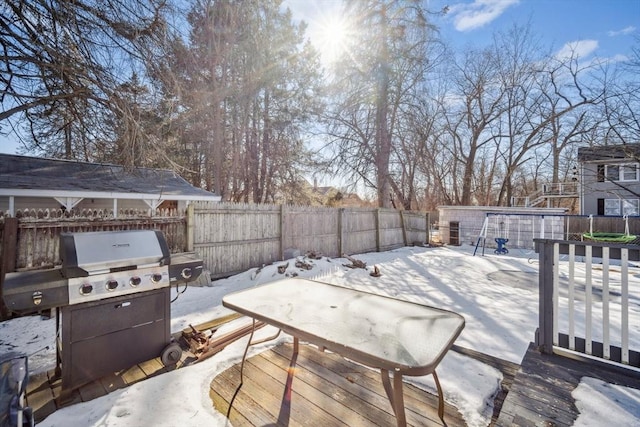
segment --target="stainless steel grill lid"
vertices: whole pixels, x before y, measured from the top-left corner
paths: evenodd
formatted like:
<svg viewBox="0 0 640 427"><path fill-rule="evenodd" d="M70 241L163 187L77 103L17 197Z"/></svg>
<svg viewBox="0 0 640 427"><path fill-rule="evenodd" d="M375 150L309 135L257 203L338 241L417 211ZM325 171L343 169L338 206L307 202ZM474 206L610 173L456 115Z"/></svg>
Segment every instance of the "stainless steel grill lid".
<svg viewBox="0 0 640 427"><path fill-rule="evenodd" d="M24 314L50 308L66 306L126 295L151 291L197 280L203 270L203 260L194 253L180 253L171 255L164 236L161 231L149 230L134 230L130 231L110 231L71 233L60 233L60 257L63 265L54 269L8 273L2 285L2 297L7 308L12 312Z"/></svg>
<svg viewBox="0 0 640 427"><path fill-rule="evenodd" d="M170 252L162 232L153 230L129 230L114 232L110 231L104 232L63 233L60 237L60 256L62 260L63 275L68 278L85 276L104 273L111 270L140 268L151 265L167 265L170 261Z"/></svg>

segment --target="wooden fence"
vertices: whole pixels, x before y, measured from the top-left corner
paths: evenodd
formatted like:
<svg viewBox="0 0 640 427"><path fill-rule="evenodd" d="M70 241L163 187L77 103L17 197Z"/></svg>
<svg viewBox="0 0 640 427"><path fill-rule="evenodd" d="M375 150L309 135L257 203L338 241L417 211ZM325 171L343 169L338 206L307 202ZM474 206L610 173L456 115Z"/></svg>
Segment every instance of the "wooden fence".
<svg viewBox="0 0 640 427"><path fill-rule="evenodd" d="M416 243L429 243L428 214L384 209L359 208L355 209L302 207L201 202L194 202L186 212L168 211L156 211L154 216L146 216L139 212L119 212L117 219L109 212L97 211L72 213L57 211L25 211L10 220L15 223L15 235L3 239L3 272L49 268L60 265L59 238L62 232L74 232L155 229L162 230L172 253L195 251L203 258L205 266L214 278L224 277L255 267L311 252L332 257L375 251L383 251ZM4 223L0 221L0 234L4 229Z"/></svg>
<svg viewBox="0 0 640 427"><path fill-rule="evenodd" d="M4 222L0 223L3 233L7 222L15 222L15 232L12 237L2 238L3 246L2 254L4 267L4 272L49 268L60 265L59 242L60 234L64 232L77 232L155 229L162 231L172 253L184 252L186 248L186 222L185 215L174 211L158 211L154 217L143 216L136 212L124 213L117 218L96 212L65 216L53 215L48 212L39 211L39 213L18 215L14 218L4 218Z"/></svg>
<svg viewBox="0 0 640 427"><path fill-rule="evenodd" d="M635 217L591 216L566 216L565 219L566 240L581 240L583 234L591 232L624 233L627 231L633 235L640 236L640 217L634 216Z"/></svg>
<svg viewBox="0 0 640 427"><path fill-rule="evenodd" d="M188 247L203 257L206 268L210 271L213 278L228 276L255 267L312 252L331 257L376 251L384 251L416 243L424 244L429 242L429 214L373 208L337 208L236 204L205 202L196 202L188 208Z"/></svg>

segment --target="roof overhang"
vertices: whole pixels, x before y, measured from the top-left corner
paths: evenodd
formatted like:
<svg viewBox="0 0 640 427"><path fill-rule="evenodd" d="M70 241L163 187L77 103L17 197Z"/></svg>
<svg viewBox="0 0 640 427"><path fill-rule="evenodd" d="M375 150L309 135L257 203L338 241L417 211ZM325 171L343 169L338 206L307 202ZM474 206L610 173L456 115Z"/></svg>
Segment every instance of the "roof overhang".
<svg viewBox="0 0 640 427"><path fill-rule="evenodd" d="M43 197L58 198L74 197L101 199L132 199L139 200L143 199L152 200L172 200L195 201L220 201L222 197L218 196L195 195L183 194L175 194L170 192L157 194L137 193L98 192L94 191L80 191L50 190L18 189L0 189L0 196L9 197Z"/></svg>

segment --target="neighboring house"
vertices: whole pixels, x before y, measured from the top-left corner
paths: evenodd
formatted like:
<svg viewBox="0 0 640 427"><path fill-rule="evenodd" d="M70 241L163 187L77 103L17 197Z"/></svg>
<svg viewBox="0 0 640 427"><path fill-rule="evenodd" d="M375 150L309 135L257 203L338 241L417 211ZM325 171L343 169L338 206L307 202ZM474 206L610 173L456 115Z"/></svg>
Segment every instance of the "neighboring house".
<svg viewBox="0 0 640 427"><path fill-rule="evenodd" d="M583 215L636 216L640 214L640 144L617 145L594 147L584 147L578 149L579 175L579 184L580 212Z"/></svg>
<svg viewBox="0 0 640 427"><path fill-rule="evenodd" d="M331 186L314 186L312 190L313 194L317 197L322 205L336 207L362 207L367 204L355 193L344 193L338 189Z"/></svg>
<svg viewBox="0 0 640 427"><path fill-rule="evenodd" d="M126 210L148 211L151 216L159 206L183 209L192 201L220 201L220 196L193 186L173 171L147 168L136 168L130 171L119 165L93 163L5 154L0 154L0 211L13 217L18 210L33 209L62 209L67 211L96 210L112 211L117 218L119 211Z"/></svg>

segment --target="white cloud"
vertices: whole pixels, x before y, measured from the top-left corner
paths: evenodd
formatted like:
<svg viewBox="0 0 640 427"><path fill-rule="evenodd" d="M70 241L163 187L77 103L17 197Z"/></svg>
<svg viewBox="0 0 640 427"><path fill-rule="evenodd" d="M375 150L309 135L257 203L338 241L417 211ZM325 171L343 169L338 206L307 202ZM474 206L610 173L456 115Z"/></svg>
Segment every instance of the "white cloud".
<svg viewBox="0 0 640 427"><path fill-rule="evenodd" d="M589 56L597 49L599 45L597 40L580 40L566 43L555 55L558 59L579 58L584 58Z"/></svg>
<svg viewBox="0 0 640 427"><path fill-rule="evenodd" d="M635 26L629 26L617 31L609 31L608 34L611 37L615 37L621 35L626 35L631 34L635 32L636 28Z"/></svg>
<svg viewBox="0 0 640 427"><path fill-rule="evenodd" d="M460 3L451 6L449 12L453 19L456 30L461 31L468 31L485 26L500 16L511 6L518 4L520 0L474 0L473 3L467 4Z"/></svg>

